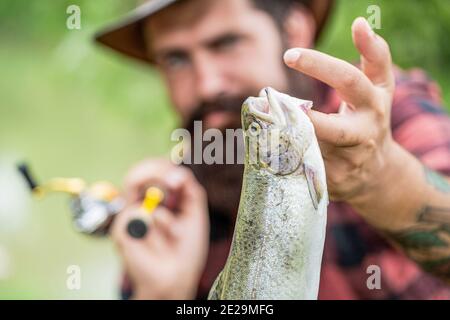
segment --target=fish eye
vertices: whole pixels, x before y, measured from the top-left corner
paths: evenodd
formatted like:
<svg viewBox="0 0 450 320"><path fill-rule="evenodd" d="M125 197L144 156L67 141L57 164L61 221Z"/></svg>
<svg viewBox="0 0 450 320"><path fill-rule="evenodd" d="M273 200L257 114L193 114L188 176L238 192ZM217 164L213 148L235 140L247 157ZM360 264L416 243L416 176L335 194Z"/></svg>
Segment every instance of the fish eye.
<svg viewBox="0 0 450 320"><path fill-rule="evenodd" d="M252 136L256 136L260 133L261 129L261 125L256 122L252 122L249 127L248 130L248 131Z"/></svg>

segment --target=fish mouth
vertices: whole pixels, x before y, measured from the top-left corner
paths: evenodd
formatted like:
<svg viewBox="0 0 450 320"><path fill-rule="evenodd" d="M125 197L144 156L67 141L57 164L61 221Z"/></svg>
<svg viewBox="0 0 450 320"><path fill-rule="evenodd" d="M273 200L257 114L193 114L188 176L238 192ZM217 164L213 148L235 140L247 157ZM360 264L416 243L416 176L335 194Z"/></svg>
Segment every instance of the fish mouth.
<svg viewBox="0 0 450 320"><path fill-rule="evenodd" d="M299 106L291 104L292 98L279 92L272 88L267 87L262 89L258 97L251 97L246 100L244 104L249 113L262 120L269 123L274 124L280 127L285 127L299 122L298 111L304 111L311 108L312 104L310 101L296 99L301 102Z"/></svg>
<svg viewBox="0 0 450 320"><path fill-rule="evenodd" d="M273 89L268 87L260 91L259 97L251 97L246 100L244 104L247 107L248 113L268 123L280 125L286 124L286 119L284 113L278 100Z"/></svg>

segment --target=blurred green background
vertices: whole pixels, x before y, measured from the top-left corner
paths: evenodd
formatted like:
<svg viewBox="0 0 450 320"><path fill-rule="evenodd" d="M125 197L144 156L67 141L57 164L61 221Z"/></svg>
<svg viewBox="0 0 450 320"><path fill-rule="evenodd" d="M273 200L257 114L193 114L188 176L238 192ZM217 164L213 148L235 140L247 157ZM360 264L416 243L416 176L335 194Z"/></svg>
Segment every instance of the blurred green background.
<svg viewBox="0 0 450 320"><path fill-rule="evenodd" d="M0 5L0 299L41 299L117 298L120 267L111 242L106 239L93 239L74 233L67 208L67 197L54 196L38 201L31 200L24 185L14 170L15 161L24 159L30 162L33 170L41 180L56 176L79 176L91 181L106 179L120 185L124 174L132 164L146 157L167 154L170 148L170 133L176 124L175 115L170 111L166 92L156 73L148 67L127 60L93 45L91 38L96 29L132 8L134 1L116 0L79 0L65 1L43 0L1 0ZM390 42L395 62L403 68L421 67L440 83L446 104L450 101L450 41L450 3L446 0L349 1L337 1L334 13L319 48L340 58L354 61L359 57L351 42L350 26L353 19L358 16L368 17L367 7L376 4L381 8L381 30L376 30ZM74 3L81 8L81 30L67 30L66 25L66 7ZM81 266L81 290L71 291L66 288L67 268L71 265Z"/></svg>

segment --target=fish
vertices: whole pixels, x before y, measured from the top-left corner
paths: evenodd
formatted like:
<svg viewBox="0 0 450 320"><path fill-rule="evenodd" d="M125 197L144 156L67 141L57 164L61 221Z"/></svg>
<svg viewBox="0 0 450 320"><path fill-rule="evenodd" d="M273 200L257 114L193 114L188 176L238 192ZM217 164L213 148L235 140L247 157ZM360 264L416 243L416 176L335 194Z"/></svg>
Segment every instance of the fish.
<svg viewBox="0 0 450 320"><path fill-rule="evenodd" d="M327 191L325 167L313 125L306 113L313 105L312 101L302 100L277 91L271 88L264 88L258 97L249 97L242 105L241 113L245 151L243 181L238 212L230 251L224 267L215 280L209 292L208 299L215 300L276 300L280 299L315 300L318 295L322 257L324 245L329 198Z"/></svg>

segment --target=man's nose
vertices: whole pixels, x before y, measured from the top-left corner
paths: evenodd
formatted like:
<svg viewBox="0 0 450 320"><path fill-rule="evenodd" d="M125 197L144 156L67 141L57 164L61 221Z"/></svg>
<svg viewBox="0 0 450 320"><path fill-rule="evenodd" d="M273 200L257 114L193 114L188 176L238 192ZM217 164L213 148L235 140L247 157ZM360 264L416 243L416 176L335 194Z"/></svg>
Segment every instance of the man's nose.
<svg viewBox="0 0 450 320"><path fill-rule="evenodd" d="M197 91L199 98L203 101L213 101L217 97L227 92L226 83L225 77L221 71L220 66L211 59L204 58L199 61L196 67L196 85Z"/></svg>

